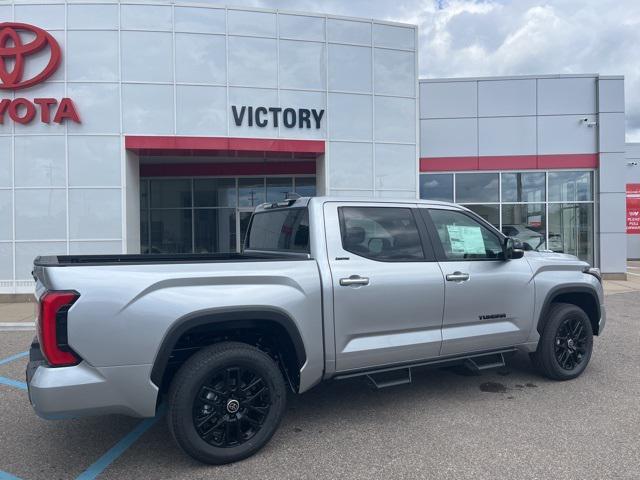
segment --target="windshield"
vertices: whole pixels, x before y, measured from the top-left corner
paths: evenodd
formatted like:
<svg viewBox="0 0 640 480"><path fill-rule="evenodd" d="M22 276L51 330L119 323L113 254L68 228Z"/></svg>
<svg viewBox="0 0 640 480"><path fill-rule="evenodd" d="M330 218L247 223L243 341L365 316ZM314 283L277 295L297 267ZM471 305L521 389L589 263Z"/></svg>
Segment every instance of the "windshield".
<svg viewBox="0 0 640 480"><path fill-rule="evenodd" d="M245 249L250 250L273 251L285 251L309 253L309 223L308 210L304 208L289 208L262 212L253 215L245 243Z"/></svg>

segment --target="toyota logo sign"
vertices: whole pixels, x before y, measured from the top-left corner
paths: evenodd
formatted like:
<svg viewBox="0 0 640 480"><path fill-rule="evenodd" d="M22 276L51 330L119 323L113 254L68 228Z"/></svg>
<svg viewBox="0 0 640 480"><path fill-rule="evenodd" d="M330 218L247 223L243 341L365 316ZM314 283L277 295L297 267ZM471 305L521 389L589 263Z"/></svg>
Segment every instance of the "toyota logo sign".
<svg viewBox="0 0 640 480"><path fill-rule="evenodd" d="M61 54L60 46L52 35L40 28L31 25L20 23L0 23L0 89L15 90L26 88L37 84L49 78L56 70L60 64ZM50 58L47 64L41 72L31 78L23 79L26 59L46 48L49 47ZM23 37L29 34L36 37L24 44ZM13 65L12 71L8 71L8 63L12 59Z"/></svg>
<svg viewBox="0 0 640 480"><path fill-rule="evenodd" d="M61 50L59 44L51 34L40 28L29 24L4 22L0 24L0 90L19 90L29 88L46 80L54 74L61 62ZM39 118L42 123L48 124L52 122L60 124L65 120L81 123L74 104L70 98L63 98L59 101L54 98L35 98L31 100L20 96L14 99L5 98L0 100L0 124L4 123L6 113L15 122L22 124L28 124L34 120L39 110ZM25 79L25 66L31 57L42 51L46 52L45 57L46 64L40 72Z"/></svg>

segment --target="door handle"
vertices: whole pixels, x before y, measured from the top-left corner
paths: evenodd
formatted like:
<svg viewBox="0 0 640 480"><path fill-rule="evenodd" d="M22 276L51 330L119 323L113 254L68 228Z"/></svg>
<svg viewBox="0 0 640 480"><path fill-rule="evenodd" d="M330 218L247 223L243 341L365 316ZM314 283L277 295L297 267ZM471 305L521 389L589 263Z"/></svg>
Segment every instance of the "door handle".
<svg viewBox="0 0 640 480"><path fill-rule="evenodd" d="M446 280L449 281L460 282L469 280L470 276L468 273L464 273L457 271L449 275L448 273L446 276Z"/></svg>
<svg viewBox="0 0 640 480"><path fill-rule="evenodd" d="M347 286L368 285L369 283L369 278L365 277L361 277L358 275L352 275L349 277L340 279L340 285L343 286Z"/></svg>

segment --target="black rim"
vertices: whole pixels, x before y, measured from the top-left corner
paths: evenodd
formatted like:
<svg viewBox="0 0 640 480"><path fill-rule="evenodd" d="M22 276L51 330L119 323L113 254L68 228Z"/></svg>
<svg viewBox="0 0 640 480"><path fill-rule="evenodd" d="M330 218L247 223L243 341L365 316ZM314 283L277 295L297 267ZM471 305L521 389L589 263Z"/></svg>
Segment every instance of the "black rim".
<svg viewBox="0 0 640 480"><path fill-rule="evenodd" d="M200 386L193 404L193 419L195 428L198 434L205 442L217 447L234 447L239 446L253 437L261 430L272 406L270 391L266 380L259 374L252 369L241 367L226 367L214 372L205 383Z"/></svg>
<svg viewBox="0 0 640 480"><path fill-rule="evenodd" d="M555 339L555 355L559 365L565 370L571 371L578 367L583 361L587 353L588 343L587 333L583 321L579 318L572 317L564 320L557 331Z"/></svg>

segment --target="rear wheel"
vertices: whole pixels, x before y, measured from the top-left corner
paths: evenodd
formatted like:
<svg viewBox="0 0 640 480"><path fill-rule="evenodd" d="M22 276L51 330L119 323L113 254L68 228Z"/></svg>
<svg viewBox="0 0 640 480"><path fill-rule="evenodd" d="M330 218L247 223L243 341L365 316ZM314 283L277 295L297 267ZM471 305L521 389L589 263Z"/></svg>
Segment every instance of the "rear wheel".
<svg viewBox="0 0 640 480"><path fill-rule="evenodd" d="M593 344L593 335L590 319L582 309L572 304L558 303L552 305L549 314L549 318L543 330L536 352L531 355L533 363L544 376L556 380L567 380L575 378L584 371L591 357Z"/></svg>
<svg viewBox="0 0 640 480"><path fill-rule="evenodd" d="M181 366L170 387L168 420L171 433L180 447L194 458L205 463L222 464L238 461L255 453L268 442L277 428L285 410L287 393L283 377L277 365L268 355L254 347L242 343L227 342L211 346L197 353Z"/></svg>

